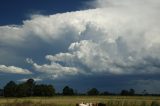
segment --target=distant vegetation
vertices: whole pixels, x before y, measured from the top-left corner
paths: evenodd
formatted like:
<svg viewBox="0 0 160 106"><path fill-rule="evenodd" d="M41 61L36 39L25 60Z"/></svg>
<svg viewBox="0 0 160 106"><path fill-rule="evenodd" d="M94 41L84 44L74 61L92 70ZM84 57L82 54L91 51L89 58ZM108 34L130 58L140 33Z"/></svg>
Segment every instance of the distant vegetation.
<svg viewBox="0 0 160 106"><path fill-rule="evenodd" d="M0 106L76 106L77 103L82 103L80 102L89 103L102 103L106 105L107 106L160 106L160 98L158 97L152 97L147 95L149 95L145 89L142 94L136 94L134 89L124 90L120 90L122 91L118 94L111 93L106 91L105 92L101 92L96 88L92 88L87 91L83 94L79 93L72 88L68 86L63 87L61 93L56 93L56 91L53 85L41 84L36 84L36 83L33 79L29 79L25 82L23 82L18 84L13 81L8 82L4 87L4 88L0 90L0 94L2 97L0 99ZM106 96L108 95L114 95L112 96ZM3 98L3 97L7 97L5 98Z"/></svg>
<svg viewBox="0 0 160 106"><path fill-rule="evenodd" d="M13 81L8 82L4 87L3 89L0 89L0 96L9 97L32 97L36 96L41 97L45 96L46 98L46 96L50 97L56 95L70 96L77 95L88 95L90 96L103 95L101 96L106 95L117 95L128 96L149 95L157 95L158 97L158 94L148 94L146 90L144 90L142 94L136 94L134 89L127 90L123 90L118 94L111 93L106 91L104 92L99 92L97 88L93 88L89 89L86 93L82 94L83 93L79 93L72 88L68 86L65 86L62 91L62 93L56 93L56 91L53 85L41 84L36 84L36 83L33 79L29 79L25 82L21 83L18 84Z"/></svg>
<svg viewBox="0 0 160 106"><path fill-rule="evenodd" d="M38 96L51 96L55 95L55 90L53 86L52 85L40 84L36 84L34 80L32 79L28 79L27 81L23 83L17 84L13 81L11 81L5 85L3 90L1 90L1 95L5 97L23 97Z"/></svg>

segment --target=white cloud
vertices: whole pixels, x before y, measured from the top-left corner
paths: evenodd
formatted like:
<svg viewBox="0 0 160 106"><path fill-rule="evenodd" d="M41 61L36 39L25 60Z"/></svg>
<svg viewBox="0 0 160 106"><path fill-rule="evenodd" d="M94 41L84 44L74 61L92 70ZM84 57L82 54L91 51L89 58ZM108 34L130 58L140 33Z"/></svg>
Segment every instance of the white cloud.
<svg viewBox="0 0 160 106"><path fill-rule="evenodd" d="M46 56L46 59L52 63L47 64L39 65L28 59L27 62L33 64L36 71L45 73L56 78L69 75L86 74L104 74L102 73L109 74L159 74L160 64L160 56L159 58L160 50L160 20L159 8L160 2L157 0L131 0L120 0L122 1L114 0L97 0L94 4L98 8L83 11L71 12L46 16L36 15L38 16L33 16L31 20L24 21L22 26L0 26L0 41L2 41L2 44L10 46L20 43L22 47L28 42L35 42L35 38L41 39L41 40L50 44L57 41L61 41L61 43L56 43L57 47L53 49L56 50L60 45L64 46L67 44L64 42L69 42L70 46L68 47L68 51L63 52L63 51L56 54ZM31 43L27 43L28 45Z"/></svg>
<svg viewBox="0 0 160 106"><path fill-rule="evenodd" d="M29 70L20 68L19 67L11 66L0 65L0 72L7 73L20 74L32 74Z"/></svg>
<svg viewBox="0 0 160 106"><path fill-rule="evenodd" d="M154 8L157 7L155 8L159 7L159 5L160 1L158 0L144 0L138 1L140 0L133 0L135 1L131 0L120 0L122 1L116 0L96 0L91 4L95 7L108 8L112 7L117 8L121 8L128 7L126 8L130 7L128 8L133 8L137 10L140 8L142 9L145 8L150 8L150 7ZM129 9L128 11L130 11ZM136 7L138 8L135 8Z"/></svg>
<svg viewBox="0 0 160 106"><path fill-rule="evenodd" d="M32 61L32 63L28 61L27 62L31 64L32 64L34 69L38 72L45 74L46 74L45 77L51 77L52 79L59 78L63 78L65 76L76 75L78 73L78 69L74 67L69 67L63 66L57 63L53 62L50 64L38 65L37 63L33 63ZM42 77L44 77L43 75ZM30 60L31 62L31 59Z"/></svg>
<svg viewBox="0 0 160 106"><path fill-rule="evenodd" d="M37 81L42 81L44 79L38 78L32 78L34 81L39 82ZM26 82L28 79L29 78L24 78L17 81L23 82Z"/></svg>
<svg viewBox="0 0 160 106"><path fill-rule="evenodd" d="M26 60L27 63L32 64L34 63L32 59L28 58Z"/></svg>

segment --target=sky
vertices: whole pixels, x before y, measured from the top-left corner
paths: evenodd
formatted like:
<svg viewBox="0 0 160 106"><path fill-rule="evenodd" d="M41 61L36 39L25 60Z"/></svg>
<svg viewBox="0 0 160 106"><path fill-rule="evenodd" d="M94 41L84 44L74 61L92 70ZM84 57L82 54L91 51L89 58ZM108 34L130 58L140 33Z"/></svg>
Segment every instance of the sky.
<svg viewBox="0 0 160 106"><path fill-rule="evenodd" d="M22 0L1 0L0 3L0 76L0 87L3 87L8 81L13 80L20 83L29 78L33 78L38 83L44 83L53 84L58 91L61 91L64 86L68 85L81 92L85 92L90 88L95 87L102 91L119 92L123 89L128 89L133 88L138 92L142 92L144 89L151 93L160 93L160 29L160 15L159 11L160 7L160 0L89 0Z"/></svg>

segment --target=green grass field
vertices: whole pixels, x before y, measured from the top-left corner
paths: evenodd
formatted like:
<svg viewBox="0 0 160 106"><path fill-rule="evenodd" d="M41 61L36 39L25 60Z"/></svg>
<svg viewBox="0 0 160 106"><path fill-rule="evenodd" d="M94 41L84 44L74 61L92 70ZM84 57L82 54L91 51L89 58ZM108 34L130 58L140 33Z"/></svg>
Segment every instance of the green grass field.
<svg viewBox="0 0 160 106"><path fill-rule="evenodd" d="M75 103L88 102L97 103L101 102L106 104L106 106L160 106L160 97L147 97L137 96L133 97L121 96L56 96L54 97L39 97L21 98L0 98L0 106L74 106L77 104Z"/></svg>

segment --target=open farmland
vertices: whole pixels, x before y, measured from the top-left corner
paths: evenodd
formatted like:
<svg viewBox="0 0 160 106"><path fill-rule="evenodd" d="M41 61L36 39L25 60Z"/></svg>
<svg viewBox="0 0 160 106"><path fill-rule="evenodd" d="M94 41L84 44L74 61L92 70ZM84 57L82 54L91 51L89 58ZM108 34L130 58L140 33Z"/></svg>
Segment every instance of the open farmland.
<svg viewBox="0 0 160 106"><path fill-rule="evenodd" d="M107 104L105 105L108 106L160 106L160 97L147 97L137 96L133 97L121 96L56 96L54 97L46 97L40 98L42 97L19 98L1 98L0 101L0 106L75 106L77 102L78 103L85 102L99 103L99 102Z"/></svg>

